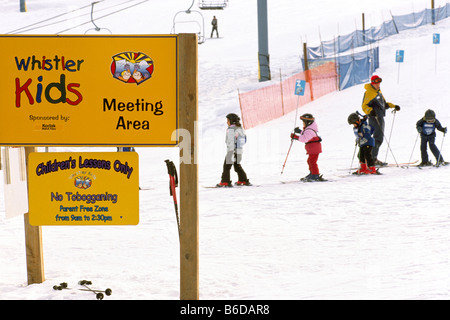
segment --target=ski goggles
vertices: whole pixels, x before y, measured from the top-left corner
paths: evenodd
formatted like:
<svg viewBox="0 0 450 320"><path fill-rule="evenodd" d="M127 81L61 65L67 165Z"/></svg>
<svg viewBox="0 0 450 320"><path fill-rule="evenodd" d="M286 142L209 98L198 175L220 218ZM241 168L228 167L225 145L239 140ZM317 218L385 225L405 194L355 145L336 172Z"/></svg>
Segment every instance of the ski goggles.
<svg viewBox="0 0 450 320"><path fill-rule="evenodd" d="M376 78L371 81L373 84L377 84L382 82L382 78Z"/></svg>

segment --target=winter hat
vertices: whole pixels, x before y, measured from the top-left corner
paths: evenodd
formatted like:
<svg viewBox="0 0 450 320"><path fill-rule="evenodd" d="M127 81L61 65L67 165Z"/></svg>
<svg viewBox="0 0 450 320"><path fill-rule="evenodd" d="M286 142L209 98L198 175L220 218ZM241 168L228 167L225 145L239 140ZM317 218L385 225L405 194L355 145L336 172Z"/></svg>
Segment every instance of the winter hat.
<svg viewBox="0 0 450 320"><path fill-rule="evenodd" d="M435 120L435 112L433 110L429 109L425 112L424 119L429 121L434 120Z"/></svg>
<svg viewBox="0 0 450 320"><path fill-rule="evenodd" d="M380 83L382 82L382 78L381 78L377 75L373 75L371 78L371 84L375 84Z"/></svg>
<svg viewBox="0 0 450 320"><path fill-rule="evenodd" d="M312 114L306 113L301 116L300 117L301 120L308 126L312 123L313 123L315 119Z"/></svg>

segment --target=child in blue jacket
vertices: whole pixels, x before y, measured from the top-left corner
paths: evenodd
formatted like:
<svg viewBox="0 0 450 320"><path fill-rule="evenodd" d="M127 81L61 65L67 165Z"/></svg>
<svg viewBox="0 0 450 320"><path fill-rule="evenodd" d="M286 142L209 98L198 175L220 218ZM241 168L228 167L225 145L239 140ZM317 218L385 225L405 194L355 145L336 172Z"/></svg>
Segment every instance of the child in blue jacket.
<svg viewBox="0 0 450 320"><path fill-rule="evenodd" d="M362 118L356 113L353 113L348 116L348 123L353 126L353 130L356 137L356 143L360 148L358 155L360 162L360 168L353 174L377 174L378 172L375 166L375 161L372 155L372 150L375 145L375 141L373 137L374 129L372 126L367 123L367 115Z"/></svg>
<svg viewBox="0 0 450 320"><path fill-rule="evenodd" d="M435 130L437 129L445 134L447 131L447 127L443 128L441 124L436 117L435 112L429 108L425 113L424 117L419 120L416 124L416 128L419 133L421 137L421 158L422 160L419 166L432 166L431 162L428 160L427 145L429 145L431 151L436 159L436 164L439 165L446 164L439 150L435 144L436 133Z"/></svg>

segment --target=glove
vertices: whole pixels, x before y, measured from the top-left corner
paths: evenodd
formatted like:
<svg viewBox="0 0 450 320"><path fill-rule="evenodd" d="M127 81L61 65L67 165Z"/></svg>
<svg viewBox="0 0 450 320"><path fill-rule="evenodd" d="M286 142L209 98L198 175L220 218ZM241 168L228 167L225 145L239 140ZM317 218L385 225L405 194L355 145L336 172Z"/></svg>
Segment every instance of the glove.
<svg viewBox="0 0 450 320"><path fill-rule="evenodd" d="M417 131L420 133L422 133L423 129L422 127L417 127Z"/></svg>
<svg viewBox="0 0 450 320"><path fill-rule="evenodd" d="M400 111L400 106L396 105L395 105L394 109L397 111Z"/></svg>
<svg viewBox="0 0 450 320"><path fill-rule="evenodd" d="M443 133L446 134L447 132L447 127L443 128Z"/></svg>
<svg viewBox="0 0 450 320"><path fill-rule="evenodd" d="M290 138L293 139L298 140L298 136L295 135L295 133L291 133Z"/></svg>
<svg viewBox="0 0 450 320"><path fill-rule="evenodd" d="M371 116L376 116L376 114L375 110L372 109L369 114Z"/></svg>
<svg viewBox="0 0 450 320"><path fill-rule="evenodd" d="M297 126L294 130L294 133L299 133L299 134L303 131L298 127Z"/></svg>

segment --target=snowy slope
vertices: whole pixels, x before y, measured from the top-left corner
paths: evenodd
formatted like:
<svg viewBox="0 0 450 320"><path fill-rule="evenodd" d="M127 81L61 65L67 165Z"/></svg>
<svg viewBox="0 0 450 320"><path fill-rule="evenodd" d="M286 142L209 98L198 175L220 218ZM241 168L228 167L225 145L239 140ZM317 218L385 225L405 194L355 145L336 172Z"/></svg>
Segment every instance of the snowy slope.
<svg viewBox="0 0 450 320"><path fill-rule="evenodd" d="M348 175L354 149L353 133L346 120L349 113L359 110L364 90L362 85L330 94L300 108L299 114L310 112L317 118L324 151L319 158L319 169L330 182L310 184L279 182L297 180L308 173L304 145L294 142L283 175L279 175L290 143L289 135L294 125L295 112L250 130L242 164L252 182L259 187L226 189L200 189L200 299L449 299L450 229L448 187L450 172L448 167L425 169L384 168L380 177L357 177ZM164 159L178 160L178 148L137 148L140 158L140 184L153 189L140 192L140 222L139 226L111 227L43 227L44 257L46 282L27 287L23 222L22 216L5 220L4 209L0 205L0 299L93 299L92 294L78 291L53 291L52 286L64 281L73 286L81 279L92 280L97 288L111 287L114 294L106 299L179 299L179 252L177 228L172 200L168 192L168 178ZM389 153L384 143L379 155L390 163L420 160L419 144L414 146L417 135L414 123L431 107L444 127L450 124L447 93L449 85L450 19L435 24L404 32L380 42L380 68L377 72L383 79L381 88L387 100L402 107L395 117L389 113L386 118L386 134L393 128ZM239 111L238 89L243 91L262 86L257 79L256 1L232 1L224 11L204 12L206 35L210 32L209 23L214 13L219 19L219 31L223 39L206 40L199 48L200 186L214 185L219 181L225 152L224 136L226 127L225 114ZM273 75L288 76L300 71L299 57L302 40L317 45L319 30L324 41L338 32L349 33L360 23L360 14L364 10L375 24L390 15L422 10L429 1L395 1L396 7L391 7L392 1L316 1L307 4L292 0L277 0L269 3L269 47ZM189 7L192 1L153 0L97 21L98 25L109 29L115 34L170 33L175 13ZM28 13L17 13L16 1L0 1L0 32L5 33L91 3L87 1L68 2L28 0ZM89 19L89 7L58 24L27 32L53 34L69 28L68 34L83 33L93 26L88 24L70 29ZM450 159L449 142L438 132L437 143L446 160ZM441 43L437 49L438 69L435 73L435 47L432 43L432 33L441 33ZM400 67L394 62L397 49L405 50L405 61ZM97 4L98 9L126 1L110 0ZM112 148L80 148L91 151L113 151ZM334 13L345 5L347 14L340 17ZM50 148L50 151L65 151L79 148ZM0 203L4 202L1 184Z"/></svg>

